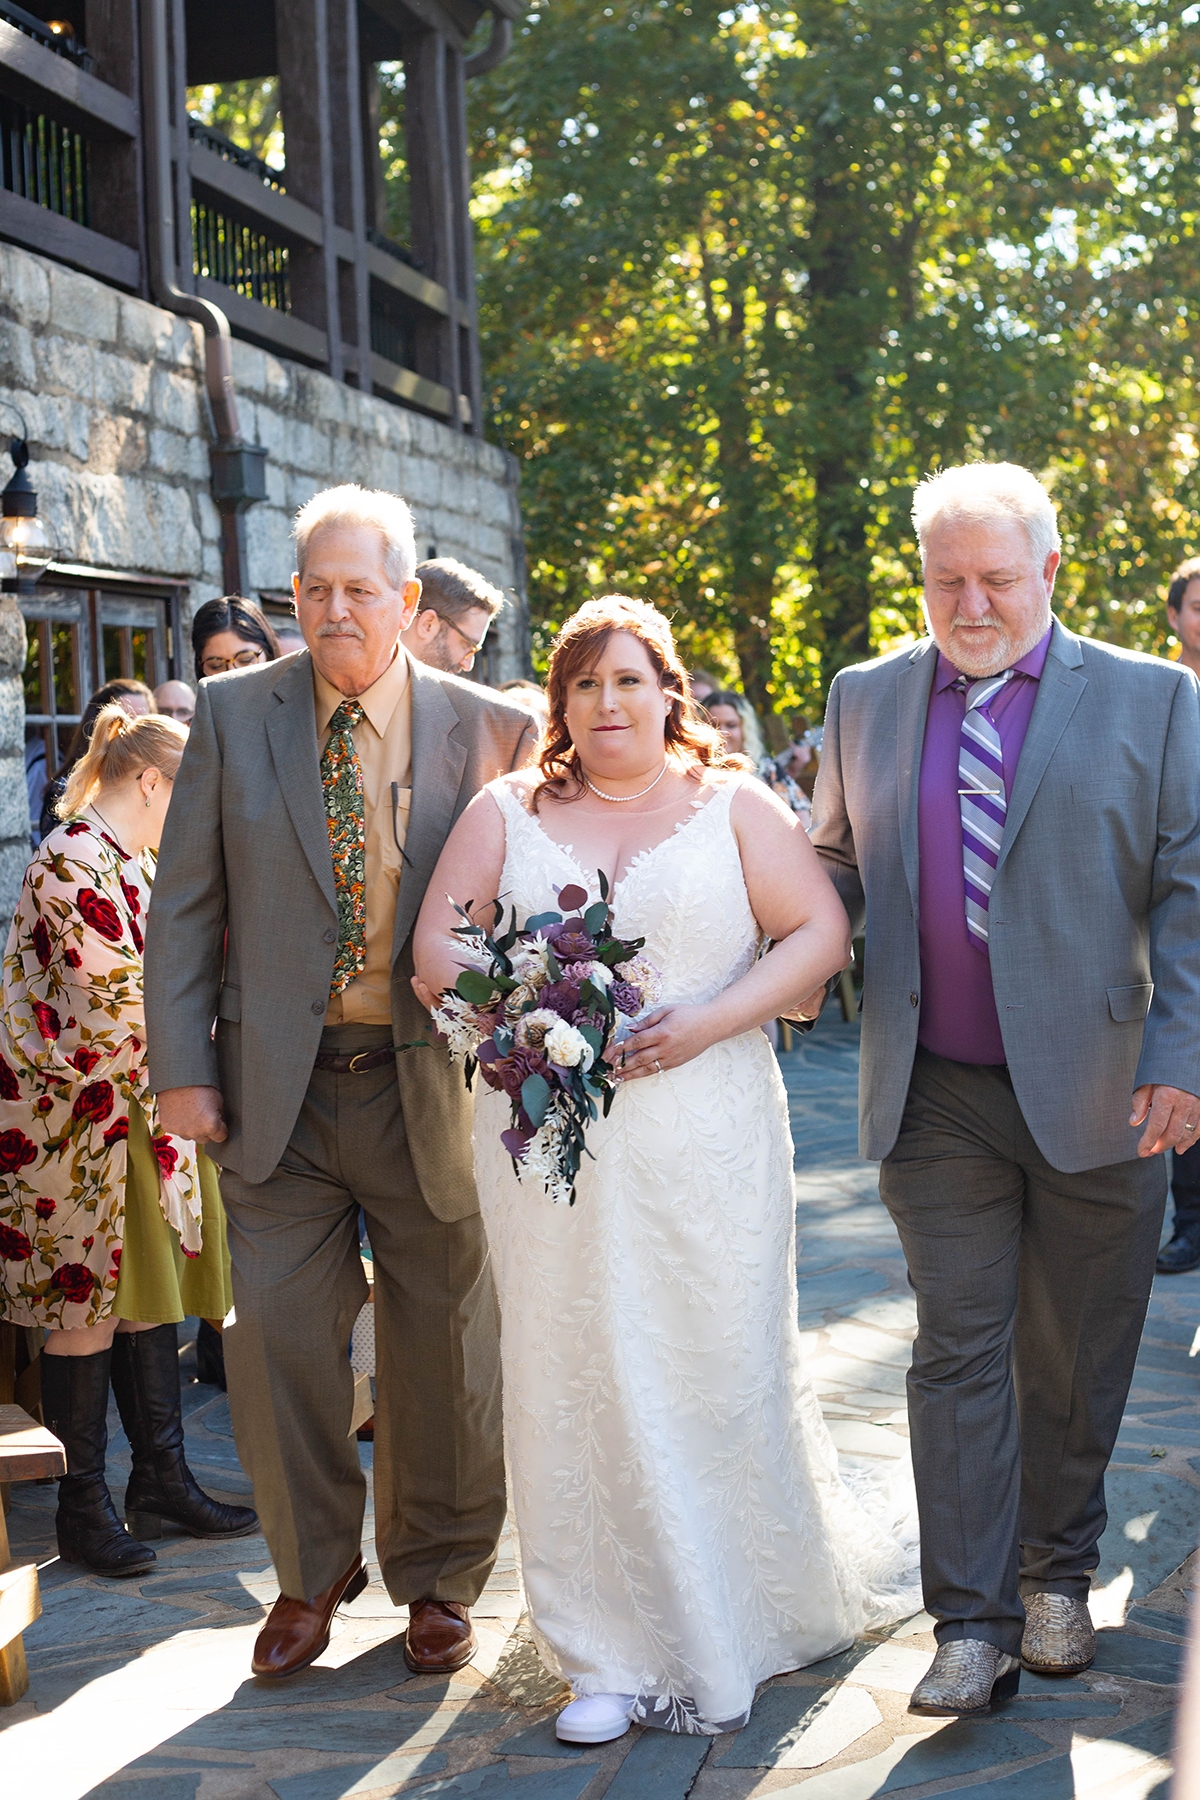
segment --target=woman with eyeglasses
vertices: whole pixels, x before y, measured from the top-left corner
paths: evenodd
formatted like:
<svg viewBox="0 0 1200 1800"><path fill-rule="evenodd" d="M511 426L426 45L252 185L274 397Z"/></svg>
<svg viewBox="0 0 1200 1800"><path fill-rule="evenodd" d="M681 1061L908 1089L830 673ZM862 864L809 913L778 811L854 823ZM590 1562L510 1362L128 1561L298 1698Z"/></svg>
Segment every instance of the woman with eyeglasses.
<svg viewBox="0 0 1200 1800"><path fill-rule="evenodd" d="M192 643L197 681L236 668L243 668L278 659L281 653L274 631L261 610L252 602L240 596L225 596L205 603L197 610L192 625Z"/></svg>

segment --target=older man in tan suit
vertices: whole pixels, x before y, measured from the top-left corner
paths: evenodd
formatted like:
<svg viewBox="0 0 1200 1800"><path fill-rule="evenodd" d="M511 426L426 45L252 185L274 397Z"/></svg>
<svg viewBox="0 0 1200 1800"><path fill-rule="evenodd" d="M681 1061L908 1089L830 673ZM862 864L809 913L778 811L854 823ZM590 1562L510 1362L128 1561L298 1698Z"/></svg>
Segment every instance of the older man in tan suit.
<svg viewBox="0 0 1200 1800"><path fill-rule="evenodd" d="M359 1208L364 1211L374 1257L378 1355L374 1468L376 1552L392 1600L411 1608L404 1656L414 1671L453 1671L474 1654L469 1612L493 1565L504 1509L495 1308L471 1168L469 1095L441 1047L403 1048L429 1034L411 988L410 931L449 827L481 786L532 756L530 715L487 691L414 662L399 641L420 600L410 514L399 498L346 486L318 495L297 515L296 603L307 649L283 660L204 681L159 859L147 940L147 1031L162 1128L204 1142L222 1165L236 1312L225 1338L233 1424L282 1589L254 1649L254 1673L278 1678L307 1665L326 1647L334 1608L366 1585L360 1545L366 1486L349 1431L352 1397L348 1338L367 1291L358 1250Z"/></svg>

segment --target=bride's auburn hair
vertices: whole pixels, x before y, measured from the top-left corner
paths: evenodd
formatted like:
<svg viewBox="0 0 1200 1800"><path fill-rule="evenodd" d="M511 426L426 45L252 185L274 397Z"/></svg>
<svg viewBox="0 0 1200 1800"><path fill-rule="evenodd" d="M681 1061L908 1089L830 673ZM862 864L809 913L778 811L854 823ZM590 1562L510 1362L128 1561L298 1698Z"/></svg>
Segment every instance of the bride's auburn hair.
<svg viewBox="0 0 1200 1800"><path fill-rule="evenodd" d="M533 795L534 811L544 793L560 799L577 799L585 790L585 778L565 720L570 682L597 664L614 632L625 632L637 638L644 647L662 690L672 701L665 720L665 743L669 757L673 755L691 777L698 780L706 767L746 767L745 759L728 755L720 733L703 718L691 697L688 679L667 618L650 603L614 593L587 602L563 625L552 646L548 675L549 716L537 759L542 777Z"/></svg>

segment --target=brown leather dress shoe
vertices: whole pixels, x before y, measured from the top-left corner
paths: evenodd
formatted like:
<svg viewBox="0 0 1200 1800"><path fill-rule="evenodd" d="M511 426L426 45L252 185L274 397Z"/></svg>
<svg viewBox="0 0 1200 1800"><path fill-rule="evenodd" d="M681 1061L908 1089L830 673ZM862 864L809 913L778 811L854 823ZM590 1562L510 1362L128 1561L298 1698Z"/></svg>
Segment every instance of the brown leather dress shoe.
<svg viewBox="0 0 1200 1800"><path fill-rule="evenodd" d="M452 1673L467 1664L475 1653L477 1646L468 1608L458 1603L426 1599L410 1604L410 1619L404 1647L404 1658L409 1669L415 1673Z"/></svg>
<svg viewBox="0 0 1200 1800"><path fill-rule="evenodd" d="M294 1599L281 1595L275 1603L256 1641L252 1659L252 1673L257 1676L275 1678L288 1676L312 1663L328 1645L332 1615L341 1602L354 1599L367 1585L367 1573L359 1553L343 1576L311 1601Z"/></svg>

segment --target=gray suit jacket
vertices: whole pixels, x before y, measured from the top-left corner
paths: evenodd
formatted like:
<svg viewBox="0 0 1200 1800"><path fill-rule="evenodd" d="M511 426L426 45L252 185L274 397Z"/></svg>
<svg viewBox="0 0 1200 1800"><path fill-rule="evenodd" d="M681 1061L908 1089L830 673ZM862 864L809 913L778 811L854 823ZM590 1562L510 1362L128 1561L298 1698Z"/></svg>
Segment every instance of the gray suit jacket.
<svg viewBox="0 0 1200 1800"><path fill-rule="evenodd" d="M264 1181L283 1155L303 1101L322 1032L336 949L336 895L319 766L311 660L306 650L286 659L202 682L161 845L147 929L145 971L150 1086L155 1091L190 1085L215 1085L223 1095L230 1135L213 1153L250 1183ZM412 662L412 797L393 939L392 1012L396 1043L432 1037L427 1017L412 994L410 934L437 858L456 818L482 786L531 757L536 732L528 712L481 687ZM441 1048L423 1048L397 1056L399 1085L418 1182L430 1210L446 1221L477 1211L471 1164L471 1102L461 1074Z"/></svg>
<svg viewBox="0 0 1200 1800"><path fill-rule="evenodd" d="M1186 668L1073 635L1057 621L1013 785L990 911L990 961L1002 1035L1015 1093L1036 1143L1053 1166L1067 1173L1131 1159L1140 1133L1128 1127L1131 1090L1142 1083L1167 1083L1200 1094L1200 687ZM847 908L853 929L866 933L860 1090L860 1150L868 1158L886 1157L898 1135L917 1042L920 1000L918 924L918 784L927 709L937 661L936 647L927 639L915 647L839 673L830 692L811 837Z"/></svg>

